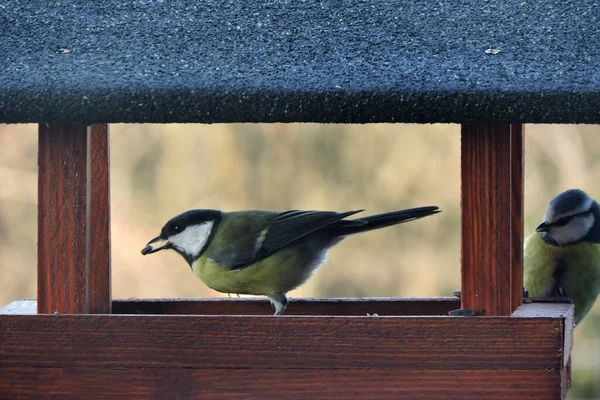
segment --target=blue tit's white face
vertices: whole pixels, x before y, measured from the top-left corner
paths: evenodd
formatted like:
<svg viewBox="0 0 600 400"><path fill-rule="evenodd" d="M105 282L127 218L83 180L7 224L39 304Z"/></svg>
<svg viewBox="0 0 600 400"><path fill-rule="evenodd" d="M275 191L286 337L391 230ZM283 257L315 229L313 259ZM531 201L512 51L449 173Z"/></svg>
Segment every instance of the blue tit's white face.
<svg viewBox="0 0 600 400"><path fill-rule="evenodd" d="M586 237L595 223L595 219L594 215L591 211L593 199L582 191L578 190L571 190L562 193L553 200L547 207L543 223L535 230L541 234L545 242L560 246L564 246L576 243L580 241Z"/></svg>

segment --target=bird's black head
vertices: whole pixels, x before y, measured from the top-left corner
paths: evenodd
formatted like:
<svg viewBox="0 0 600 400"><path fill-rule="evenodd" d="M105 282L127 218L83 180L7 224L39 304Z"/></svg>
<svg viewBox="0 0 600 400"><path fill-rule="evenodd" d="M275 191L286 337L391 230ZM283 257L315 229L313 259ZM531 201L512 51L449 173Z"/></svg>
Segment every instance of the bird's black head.
<svg viewBox="0 0 600 400"><path fill-rule="evenodd" d="M185 212L173 218L166 223L161 230L160 235L150 241L142 250L143 255L149 254L166 249L173 249L183 256L190 265L205 251L214 236L218 225L222 217L221 211L204 209L198 209ZM162 242L159 246L154 246L158 242Z"/></svg>

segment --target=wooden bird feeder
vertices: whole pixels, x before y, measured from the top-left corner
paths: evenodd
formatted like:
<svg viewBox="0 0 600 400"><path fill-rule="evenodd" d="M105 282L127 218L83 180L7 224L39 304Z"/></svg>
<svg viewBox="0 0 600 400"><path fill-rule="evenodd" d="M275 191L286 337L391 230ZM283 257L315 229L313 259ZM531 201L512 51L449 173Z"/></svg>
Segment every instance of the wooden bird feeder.
<svg viewBox="0 0 600 400"><path fill-rule="evenodd" d="M600 59L596 7L593 0L474 2L359 1L340 4L322 1L241 3L230 1L129 2L124 0L35 2L18 0L0 11L3 33L0 48L4 60L0 78L0 123L39 123L38 250L38 297L9 304L0 311L0 398L220 398L228 396L258 398L305 398L309 397L439 399L564 399L569 385L573 316L572 304L522 302L523 221L523 123L600 123ZM309 299L292 301L283 317L272 317L268 302L261 300L199 299L111 300L109 123L218 122L461 123L462 235L462 298L401 299ZM449 317L448 311L463 307L479 311L475 317Z"/></svg>

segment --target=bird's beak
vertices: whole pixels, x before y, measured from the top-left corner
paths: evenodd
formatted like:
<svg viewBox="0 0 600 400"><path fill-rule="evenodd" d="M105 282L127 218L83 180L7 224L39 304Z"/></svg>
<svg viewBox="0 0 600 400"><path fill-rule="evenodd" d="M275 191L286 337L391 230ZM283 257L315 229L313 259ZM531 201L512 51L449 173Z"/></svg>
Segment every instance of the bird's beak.
<svg viewBox="0 0 600 400"><path fill-rule="evenodd" d="M142 255L145 255L154 253L161 250L170 248L171 244L168 240L164 239L159 235L148 242L146 246L141 250ZM157 246L154 246L153 244L160 241L164 242Z"/></svg>
<svg viewBox="0 0 600 400"><path fill-rule="evenodd" d="M549 226L545 223L547 222L543 222L534 230L539 233L543 232L547 232L549 228Z"/></svg>

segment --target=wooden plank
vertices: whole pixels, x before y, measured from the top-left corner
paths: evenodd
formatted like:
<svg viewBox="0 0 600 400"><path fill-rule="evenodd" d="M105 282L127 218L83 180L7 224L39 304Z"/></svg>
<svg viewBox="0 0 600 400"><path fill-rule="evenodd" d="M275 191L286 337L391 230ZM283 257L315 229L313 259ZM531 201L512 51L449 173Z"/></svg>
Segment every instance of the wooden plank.
<svg viewBox="0 0 600 400"><path fill-rule="evenodd" d="M89 312L86 251L87 247L87 185L88 140L87 127L83 125L49 125L41 124L39 128L38 183L38 313L85 313Z"/></svg>
<svg viewBox="0 0 600 400"><path fill-rule="evenodd" d="M563 303L558 303L540 302L538 303L525 303L518 307L511 315L512 317L525 318L545 317L550 318L560 318L564 317L566 321L573 318L574 308L572 304L567 302Z"/></svg>
<svg viewBox="0 0 600 400"><path fill-rule="evenodd" d="M88 242L89 250L89 313L96 314L107 314L111 312L111 252L110 229L110 181L109 164L110 160L109 145L109 128L107 124L90 125L89 132L90 157L89 162L89 208L90 212L88 216L89 220Z"/></svg>
<svg viewBox="0 0 600 400"><path fill-rule="evenodd" d="M462 204L462 308L474 309L480 315L510 315L521 302L513 304L513 287L522 281L522 272L517 264L522 258L522 210L515 203L522 200L522 190L519 177L522 173L522 168L512 169L513 163L522 162L522 151L520 160L513 159L520 155L513 147L513 138L518 141L520 129L519 125L503 124L474 124L462 126L461 156Z"/></svg>
<svg viewBox="0 0 600 400"><path fill-rule="evenodd" d="M560 369L563 364L564 348L564 318L458 317L382 317L208 316L38 315L32 316L0 315L0 368L11 366L83 367L93 365L99 367L260 368L274 369L313 368L395 368L408 370L475 369Z"/></svg>
<svg viewBox="0 0 600 400"><path fill-rule="evenodd" d="M566 367L562 368L561 373L561 399L566 399L568 391L571 387L572 383L571 378L571 357L569 357L566 361Z"/></svg>
<svg viewBox="0 0 600 400"><path fill-rule="evenodd" d="M285 315L320 315L363 316L376 314L380 316L387 316L448 315L448 312L459 307L459 299L452 297L435 298L307 298L291 299ZM112 314L146 314L209 315L272 315L272 308L267 300L256 298L200 298L198 299L150 299L128 300L117 299L112 301ZM17 314L22 315L37 314L37 301L30 298L13 302L0 309L0 314Z"/></svg>
<svg viewBox="0 0 600 400"><path fill-rule="evenodd" d="M447 315L447 310L455 309L459 300L455 298L444 297L440 298L337 298L322 299L314 298L290 299L290 304L294 304L294 313L285 315L322 315L363 316L376 314L382 316ZM165 299L113 300L113 310L115 314L146 314L209 315L265 315L265 308L269 306L267 300L255 299L203 298L205 299ZM569 298L530 297L510 315L514 317L529 318L535 317L565 318L567 322L573 318L573 304ZM35 299L25 299L12 302L0 309L0 314L27 315L36 315L37 304Z"/></svg>
<svg viewBox="0 0 600 400"><path fill-rule="evenodd" d="M523 259L524 237L524 137L523 126L519 124L510 125L511 145L511 177L512 181L511 196L511 239L512 243L511 284L511 310L514 311L521 305L523 293Z"/></svg>
<svg viewBox="0 0 600 400"><path fill-rule="evenodd" d="M375 314L382 316L448 315L449 311L459 308L460 304L457 298L430 298L426 299L406 298L366 298L358 299L348 298L330 299L291 298L284 315L318 315L363 316ZM233 315L272 315L272 307L267 300L256 298L233 299L225 298L210 298L206 299L154 299L132 300L114 300L113 305L113 314L142 314Z"/></svg>
<svg viewBox="0 0 600 400"><path fill-rule="evenodd" d="M396 399L400 398L430 400L467 399L517 399L544 400L561 398L561 384L560 371L530 370L427 370L411 371L391 369L340 370L322 369L307 370L239 369L214 370L210 369L144 368L58 368L11 367L0 369L0 391L6 398L67 399L149 399L197 399L248 398L273 399L289 398Z"/></svg>
<svg viewBox="0 0 600 400"><path fill-rule="evenodd" d="M37 312L37 301L35 300L26 299L12 302L1 308L0 309L0 315L35 315Z"/></svg>
<svg viewBox="0 0 600 400"><path fill-rule="evenodd" d="M110 308L109 281L110 271L106 271L110 247L96 247L96 243L106 243L108 233L108 154L106 125L98 125L89 130L86 125L67 124L39 125L38 188L38 313L74 313L107 312ZM94 273L90 272L90 262L94 262ZM95 248L92 254L91 249L92 240ZM90 296L91 289L95 294Z"/></svg>
<svg viewBox="0 0 600 400"><path fill-rule="evenodd" d="M573 343L574 319L574 306L568 298L558 298L554 299L550 298L535 297L529 298L512 313L511 317L522 318L535 318L539 317L558 318L556 317L564 318L563 328L563 363L567 376L567 380L570 380L570 370L568 367L570 362ZM555 300L556 302L551 303L550 300Z"/></svg>
<svg viewBox="0 0 600 400"><path fill-rule="evenodd" d="M380 316L387 316L448 315L448 312L459 307L459 299L452 297L445 298L343 298L329 298L325 299L311 298L291 299L285 315L316 315L363 316L376 314ZM162 299L112 300L112 314L157 314L164 315L168 314L187 315L272 315L272 308L267 300L256 298L235 299L223 298L207 298L203 299ZM36 300L27 299L12 302L0 310L0 314L12 314L25 315L36 314L37 310Z"/></svg>

